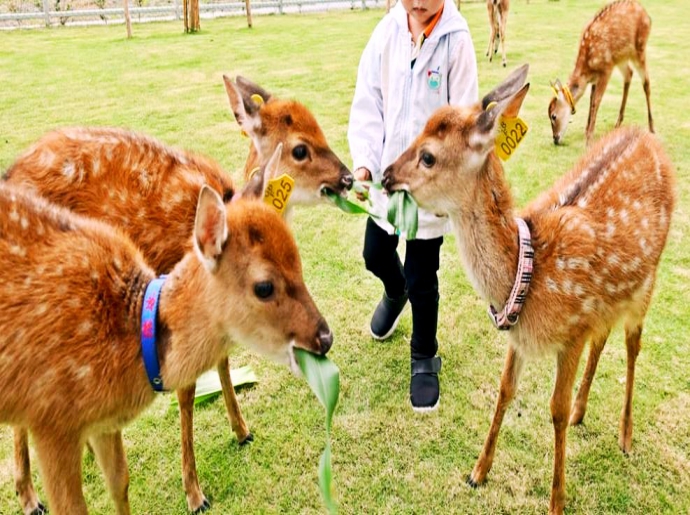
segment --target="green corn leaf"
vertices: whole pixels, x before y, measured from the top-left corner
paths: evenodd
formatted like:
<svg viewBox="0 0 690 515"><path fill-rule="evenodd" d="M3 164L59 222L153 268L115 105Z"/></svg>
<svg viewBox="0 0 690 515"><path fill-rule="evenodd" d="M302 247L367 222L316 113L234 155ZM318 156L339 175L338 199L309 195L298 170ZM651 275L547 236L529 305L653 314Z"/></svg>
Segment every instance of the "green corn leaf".
<svg viewBox="0 0 690 515"><path fill-rule="evenodd" d="M405 233L407 240L415 239L418 227L418 206L412 197L407 191L399 190L390 194L389 199L387 217L388 222L395 227L398 233Z"/></svg>
<svg viewBox="0 0 690 515"><path fill-rule="evenodd" d="M220 379L216 370L209 370L203 374L197 379L194 403L195 406L211 400L218 396L222 390ZM258 382L257 378L253 370L250 366L245 366L237 369L231 369L230 374L232 383L235 388L242 385L251 384ZM174 394L171 398L171 406L178 406L178 398Z"/></svg>
<svg viewBox="0 0 690 515"><path fill-rule="evenodd" d="M351 214L370 214L366 209L359 205L333 192L328 191L326 194L327 198L333 202L339 209L346 213Z"/></svg>
<svg viewBox="0 0 690 515"><path fill-rule="evenodd" d="M332 495L332 477L330 443L330 434L332 418L336 407L339 395L339 368L326 357L317 355L301 349L295 349L295 354L298 364L310 387L326 411L326 445L320 460L319 471L319 485L328 511L333 514L338 511Z"/></svg>

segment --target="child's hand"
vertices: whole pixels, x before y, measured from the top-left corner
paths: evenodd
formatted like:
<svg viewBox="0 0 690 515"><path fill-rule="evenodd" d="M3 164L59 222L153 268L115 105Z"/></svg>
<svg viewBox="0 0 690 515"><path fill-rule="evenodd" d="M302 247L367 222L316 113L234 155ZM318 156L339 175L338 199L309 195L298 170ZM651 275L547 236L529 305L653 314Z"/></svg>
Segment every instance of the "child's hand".
<svg viewBox="0 0 690 515"><path fill-rule="evenodd" d="M356 181L360 182L367 181L371 181L372 176L370 171L367 168L361 167L356 169L353 174ZM356 197L361 201L367 201L368 195L369 185L362 185L364 192L356 192Z"/></svg>

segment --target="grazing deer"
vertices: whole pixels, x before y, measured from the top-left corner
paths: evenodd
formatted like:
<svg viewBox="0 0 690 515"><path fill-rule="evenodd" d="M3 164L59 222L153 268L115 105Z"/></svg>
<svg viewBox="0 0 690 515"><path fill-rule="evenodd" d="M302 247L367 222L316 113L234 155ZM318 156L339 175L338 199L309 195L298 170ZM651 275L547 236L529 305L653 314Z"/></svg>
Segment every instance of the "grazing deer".
<svg viewBox="0 0 690 515"><path fill-rule="evenodd" d="M48 202L24 188L0 184L0 270L3 276L0 298L0 421L31 430L50 507L55 514L87 514L81 486L82 445L88 440L103 471L118 514L129 514L127 468L120 429L154 400L157 387L176 389L192 385L198 376L226 356L233 341L241 342L297 369L293 353L294 346L324 355L332 345L332 334L303 283L299 256L293 237L279 215L261 202L247 200L225 205L214 189L201 185L189 252L160 280L153 280L157 276L135 244L120 230L93 218L83 217Z"/></svg>
<svg viewBox="0 0 690 515"><path fill-rule="evenodd" d="M495 414L481 454L468 480L472 487L484 482L492 464L497 438L504 414L516 392L519 375L528 356L549 355L556 357L556 380L550 403L555 436L555 453L550 513L563 513L565 498L565 449L567 425L580 422L598 357L615 322L624 321L628 363L625 401L620 423L619 447L629 453L632 441L632 403L634 372L645 314L650 303L660 256L665 244L674 202L674 171L656 137L637 128L618 129L597 143L568 174L518 215L494 145L503 120L516 117L530 84L523 86L527 73L526 64L472 108L442 108L432 115L423 132L384 174L384 185L388 191L409 190L421 207L451 216L462 260L473 286L490 305L493 322L508 333L508 348ZM571 397L579 358L587 341L591 344L590 357L577 401L571 412Z"/></svg>
<svg viewBox="0 0 690 515"><path fill-rule="evenodd" d="M507 65L505 46L505 40L507 19L510 5L510 0L486 0L486 4L488 13L490 29L490 35L487 55L491 63L494 53L498 52L498 45L500 40L502 55L502 63L504 67Z"/></svg>
<svg viewBox="0 0 690 515"><path fill-rule="evenodd" d="M223 75L225 87L236 121L252 141L244 170L246 182L242 195L258 196L262 194L265 186L262 175L253 173L272 155L278 144L282 143L284 148L280 171L292 176L295 181L295 186L290 198L290 206L312 204L324 198L326 193L331 192L345 196L353 184L354 176L329 147L324 135L312 114L303 104L295 101L278 99L259 86L248 80L238 76L235 82Z"/></svg>
<svg viewBox="0 0 690 515"><path fill-rule="evenodd" d="M651 19L641 5L635 0L618 0L606 6L598 12L584 30L581 40L575 66L567 85L563 86L559 80L552 84L555 96L551 99L548 109L548 113L552 129L554 144L559 144L565 135L571 114L575 114L575 106L586 90L587 84L592 84L591 88L589 114L585 134L588 144L593 134L598 110L612 72L615 66L620 70L624 78L624 87L621 105L616 127L622 124L631 80L633 73L629 63L633 64L642 80L647 106L649 130L654 132L650 100L650 83L646 63L645 50L651 27Z"/></svg>
<svg viewBox="0 0 690 515"><path fill-rule="evenodd" d="M234 189L228 175L213 160L163 145L153 138L117 129L88 129L74 128L51 132L42 138L10 167L5 178L8 182L29 187L54 202L81 214L98 218L120 227L135 241L152 267L160 274L169 272L191 246L192 221L197 197L202 184L209 184L227 201L233 198ZM250 177L239 197L260 197L268 179L279 171L290 175L296 183L288 205L311 203L321 198L326 189L345 196L352 185L352 174L330 149L316 120L306 107L297 102L277 99L255 84L240 77L234 82L224 76L225 87L238 122L253 140L245 170ZM189 509L193 512L211 507L198 482L193 443L193 407L195 383L177 391L181 417L183 483ZM25 514L41 507L31 480L26 429L15 428L15 487ZM225 356L218 364L223 394L232 428L240 445L253 439L241 412L230 378L228 360ZM264 166L265 173L255 173L281 143L289 150L278 154L280 161L272 166Z"/></svg>

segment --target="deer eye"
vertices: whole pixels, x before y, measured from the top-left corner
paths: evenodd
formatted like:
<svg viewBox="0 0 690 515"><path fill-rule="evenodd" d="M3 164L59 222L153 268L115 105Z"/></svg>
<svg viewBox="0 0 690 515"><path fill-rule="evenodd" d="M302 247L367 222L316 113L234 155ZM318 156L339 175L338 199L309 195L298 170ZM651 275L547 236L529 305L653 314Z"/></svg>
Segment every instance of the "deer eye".
<svg viewBox="0 0 690 515"><path fill-rule="evenodd" d="M256 296L260 299L265 300L269 299L273 294L274 290L274 286L272 282L268 281L263 281L261 282L255 283L254 288L254 292Z"/></svg>
<svg viewBox="0 0 690 515"><path fill-rule="evenodd" d="M555 122L557 118L557 116L554 112L551 116L551 120Z"/></svg>
<svg viewBox="0 0 690 515"><path fill-rule="evenodd" d="M308 152L306 145L302 144L295 146L292 151L292 155L295 160L301 161L307 158Z"/></svg>
<svg viewBox="0 0 690 515"><path fill-rule="evenodd" d="M427 152L422 152L421 156L421 160L423 164L425 167L429 168L433 167L436 162L436 161L435 157L431 154Z"/></svg>

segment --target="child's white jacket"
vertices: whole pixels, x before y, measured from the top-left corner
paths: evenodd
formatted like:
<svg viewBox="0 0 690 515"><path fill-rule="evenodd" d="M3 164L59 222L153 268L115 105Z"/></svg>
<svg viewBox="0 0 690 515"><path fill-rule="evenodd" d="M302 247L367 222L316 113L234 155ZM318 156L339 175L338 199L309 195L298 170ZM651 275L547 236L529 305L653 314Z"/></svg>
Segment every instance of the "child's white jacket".
<svg viewBox="0 0 690 515"><path fill-rule="evenodd" d="M429 37L424 43L415 64L411 69L412 44L405 10L400 1L377 25L361 57L348 128L348 138L353 161L353 170L363 166L370 171L374 182L380 182L383 172L412 142L421 131L432 112L445 105L471 105L478 100L477 69L474 48L467 24L452 0L446 0L441 18ZM450 231L450 221L420 209L417 239L429 239L438 237ZM381 217L373 219L391 235L394 229L386 220L388 197L373 187L370 192L373 205L371 211Z"/></svg>

